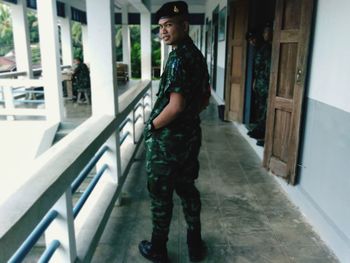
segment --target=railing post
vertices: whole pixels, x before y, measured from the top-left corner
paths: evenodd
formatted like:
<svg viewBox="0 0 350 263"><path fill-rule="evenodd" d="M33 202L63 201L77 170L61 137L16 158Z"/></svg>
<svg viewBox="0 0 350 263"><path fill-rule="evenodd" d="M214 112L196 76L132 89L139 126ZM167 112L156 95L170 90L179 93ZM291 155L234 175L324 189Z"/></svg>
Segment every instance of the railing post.
<svg viewBox="0 0 350 263"><path fill-rule="evenodd" d="M57 240L61 243L59 247L52 257L51 262L75 262L77 255L75 235L74 223L71 188L69 187L66 191L53 207L59 214L57 218L52 222L50 226L45 233L45 240L47 247L53 240Z"/></svg>
<svg viewBox="0 0 350 263"><path fill-rule="evenodd" d="M134 107L132 114L132 119L133 135L133 143L136 144L136 136L135 132L136 134L135 124L136 120L135 115L136 110L135 112L135 108Z"/></svg>
<svg viewBox="0 0 350 263"><path fill-rule="evenodd" d="M72 37L72 33L71 26L72 28L71 17L71 7L67 2L65 5L65 11L66 17L64 18L58 18L60 19L61 29L61 38L62 58L62 64L65 65L72 65L73 63L73 52Z"/></svg>
<svg viewBox="0 0 350 263"><path fill-rule="evenodd" d="M88 45L89 51L91 84L92 102L92 112L94 116L108 114L106 115L117 116L118 112L118 98L116 72L115 35L114 7L114 1L110 0L86 0L87 21L88 31ZM97 166L101 168L103 164L108 164L109 169L105 172L110 175L113 181L117 183L121 172L121 164L119 140L119 132L116 131L107 141L106 145L110 148L101 159ZM104 43L103 48L101 48L101 43Z"/></svg>
<svg viewBox="0 0 350 263"><path fill-rule="evenodd" d="M161 40L161 65L160 74L163 74L164 70L169 54L169 50L170 50L169 46L165 44L163 40Z"/></svg>
<svg viewBox="0 0 350 263"><path fill-rule="evenodd" d="M10 5L12 17L14 42L16 58L16 65L17 71L26 71L27 75L26 78L33 78L32 65L32 60L29 35L30 34L29 29L27 17L27 1L23 0L18 0L16 4Z"/></svg>
<svg viewBox="0 0 350 263"><path fill-rule="evenodd" d="M142 103L143 117L143 123L145 124L146 123L145 108L145 96L143 96L142 99Z"/></svg>
<svg viewBox="0 0 350 263"><path fill-rule="evenodd" d="M82 34L83 51L84 63L90 65L89 49L88 44L89 40L88 39L88 29L87 25L82 24L81 26Z"/></svg>
<svg viewBox="0 0 350 263"><path fill-rule="evenodd" d="M45 101L45 107L47 111L47 119L54 121L62 121L64 113L61 70L60 68L59 47L57 21L57 14L56 1L52 0L37 0L37 10L39 26L40 46L42 69L42 73L44 81Z"/></svg>
<svg viewBox="0 0 350 263"><path fill-rule="evenodd" d="M5 109L11 109L11 110L15 108L14 104L14 100L12 92L12 87L8 86L3 86L3 92L5 104ZM7 120L14 120L14 116L7 116Z"/></svg>
<svg viewBox="0 0 350 263"><path fill-rule="evenodd" d="M151 70L152 66L151 61L151 53L152 55L151 48L152 50L151 43L151 15L150 11L147 10L147 12L141 12L141 26L140 30L141 42L141 76L142 80L150 80L152 79L151 74Z"/></svg>
<svg viewBox="0 0 350 263"><path fill-rule="evenodd" d="M123 45L122 43L123 51L123 62L128 65L128 75L130 79L131 77L131 60L130 41L130 31L128 25L128 7L127 5L123 5L122 8L122 37Z"/></svg>

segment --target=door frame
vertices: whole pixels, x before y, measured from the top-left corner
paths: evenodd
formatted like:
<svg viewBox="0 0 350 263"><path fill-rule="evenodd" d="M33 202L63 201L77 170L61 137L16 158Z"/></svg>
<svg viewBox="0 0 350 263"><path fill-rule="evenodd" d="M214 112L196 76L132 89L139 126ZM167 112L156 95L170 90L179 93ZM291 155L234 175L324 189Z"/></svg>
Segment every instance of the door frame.
<svg viewBox="0 0 350 263"><path fill-rule="evenodd" d="M212 16L212 32L211 36L212 48L212 53L210 66L211 68L211 86L214 91L216 91L217 74L217 70L218 50L218 29L219 5L217 5L217 7L213 9Z"/></svg>
<svg viewBox="0 0 350 263"><path fill-rule="evenodd" d="M245 41L245 35L248 29L249 4L248 1L242 0L229 0L227 5L228 13L227 40L226 59L226 63L225 92L224 96L225 100L225 110L224 119L230 121L237 121L242 123L243 119L245 98L246 67L247 53L247 43ZM245 42L242 45L241 71L242 73L240 84L241 97L238 99L239 109L237 116L231 116L230 110L231 104L231 84L233 79L232 72L232 48L234 44L233 35L235 27L235 22L234 24L235 16L235 6L238 3L244 3L247 5L246 10L246 19L245 24L241 25L243 26L244 38L241 40Z"/></svg>

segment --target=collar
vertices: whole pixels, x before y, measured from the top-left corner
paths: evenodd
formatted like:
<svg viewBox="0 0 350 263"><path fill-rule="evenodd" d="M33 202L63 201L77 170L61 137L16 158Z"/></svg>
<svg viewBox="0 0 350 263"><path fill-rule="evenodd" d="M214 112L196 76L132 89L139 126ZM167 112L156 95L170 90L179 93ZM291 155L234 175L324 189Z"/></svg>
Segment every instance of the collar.
<svg viewBox="0 0 350 263"><path fill-rule="evenodd" d="M180 49L185 46L193 43L192 39L188 36L190 35L186 35L177 45L177 48L173 50Z"/></svg>

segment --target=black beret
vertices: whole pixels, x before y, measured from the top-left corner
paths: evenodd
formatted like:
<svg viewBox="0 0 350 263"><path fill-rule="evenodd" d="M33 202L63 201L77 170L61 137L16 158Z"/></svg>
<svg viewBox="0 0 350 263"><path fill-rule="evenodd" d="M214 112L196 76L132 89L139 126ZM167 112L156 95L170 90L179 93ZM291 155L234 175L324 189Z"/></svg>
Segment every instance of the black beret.
<svg viewBox="0 0 350 263"><path fill-rule="evenodd" d="M166 17L183 16L186 20L189 14L188 11L188 6L186 2L182 1L175 1L173 2L169 2L164 4L156 13L156 21L160 21L158 20L164 17Z"/></svg>

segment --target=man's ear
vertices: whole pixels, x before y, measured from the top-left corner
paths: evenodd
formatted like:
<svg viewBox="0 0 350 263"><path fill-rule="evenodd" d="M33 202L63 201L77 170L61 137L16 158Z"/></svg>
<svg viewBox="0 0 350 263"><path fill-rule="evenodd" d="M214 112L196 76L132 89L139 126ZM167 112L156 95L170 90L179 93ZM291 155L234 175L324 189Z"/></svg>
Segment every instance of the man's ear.
<svg viewBox="0 0 350 263"><path fill-rule="evenodd" d="M185 32L189 33L189 22L187 21L183 21L184 29Z"/></svg>

